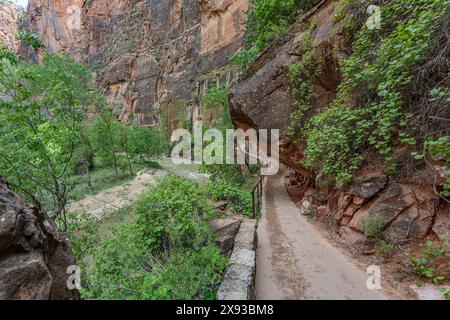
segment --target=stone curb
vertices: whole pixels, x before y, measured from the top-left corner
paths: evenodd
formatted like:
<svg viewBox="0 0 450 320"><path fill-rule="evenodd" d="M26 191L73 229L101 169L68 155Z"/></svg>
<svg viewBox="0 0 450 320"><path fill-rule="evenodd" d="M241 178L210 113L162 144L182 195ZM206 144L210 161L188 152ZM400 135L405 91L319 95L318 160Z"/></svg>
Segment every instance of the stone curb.
<svg viewBox="0 0 450 320"><path fill-rule="evenodd" d="M234 248L230 260L231 264L227 270L218 291L217 298L219 300L251 300L255 298L254 288L256 269L256 259L257 237L256 229L257 225L257 220L251 220L247 219L242 222L237 236L235 242Z"/></svg>

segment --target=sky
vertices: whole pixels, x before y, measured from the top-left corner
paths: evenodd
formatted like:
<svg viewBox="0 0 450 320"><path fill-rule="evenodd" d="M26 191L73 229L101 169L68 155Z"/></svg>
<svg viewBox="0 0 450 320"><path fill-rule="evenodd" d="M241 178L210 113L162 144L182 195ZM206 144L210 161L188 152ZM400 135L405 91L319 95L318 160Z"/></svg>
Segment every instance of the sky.
<svg viewBox="0 0 450 320"><path fill-rule="evenodd" d="M28 1L29 0L13 0L11 1L19 5L20 5L25 8L27 7Z"/></svg>

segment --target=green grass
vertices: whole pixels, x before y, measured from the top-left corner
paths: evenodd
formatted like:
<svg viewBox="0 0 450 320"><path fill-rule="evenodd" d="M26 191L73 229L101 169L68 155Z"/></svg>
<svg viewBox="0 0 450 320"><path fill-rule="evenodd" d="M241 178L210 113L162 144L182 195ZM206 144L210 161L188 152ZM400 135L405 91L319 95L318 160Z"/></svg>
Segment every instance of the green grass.
<svg viewBox="0 0 450 320"><path fill-rule="evenodd" d="M126 206L110 213L105 216L101 221L99 225L98 233L101 237L108 236L112 235L114 229L119 227L124 224L130 224L133 219L133 211L131 206Z"/></svg>

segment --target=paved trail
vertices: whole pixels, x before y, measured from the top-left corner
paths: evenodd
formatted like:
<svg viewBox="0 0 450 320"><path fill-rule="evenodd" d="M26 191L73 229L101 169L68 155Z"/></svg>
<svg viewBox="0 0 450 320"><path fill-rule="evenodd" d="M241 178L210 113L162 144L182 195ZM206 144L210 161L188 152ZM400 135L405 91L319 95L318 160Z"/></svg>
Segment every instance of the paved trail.
<svg viewBox="0 0 450 320"><path fill-rule="evenodd" d="M317 231L310 224L305 217L300 214L299 210L290 198L286 191L282 172L278 176L270 177L267 181L264 198L263 217L259 224L258 231L256 294L258 299L350 299L354 300L361 299L387 299L381 292L369 290L366 285L368 276L361 270L350 262Z"/></svg>

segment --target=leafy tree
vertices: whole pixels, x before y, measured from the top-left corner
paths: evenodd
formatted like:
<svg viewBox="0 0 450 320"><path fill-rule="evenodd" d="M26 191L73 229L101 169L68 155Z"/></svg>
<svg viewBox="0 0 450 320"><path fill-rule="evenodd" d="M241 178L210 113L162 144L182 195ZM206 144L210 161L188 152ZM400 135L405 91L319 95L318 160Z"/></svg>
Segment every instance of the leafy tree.
<svg viewBox="0 0 450 320"><path fill-rule="evenodd" d="M120 129L116 117L111 109L107 107L106 99L101 96L97 96L97 100L95 102L95 117L92 121L91 133L93 137L94 149L96 153L101 160L103 166L107 166L112 165L115 171L116 178L119 179L119 163L117 155L119 147L119 137L118 132Z"/></svg>
<svg viewBox="0 0 450 320"><path fill-rule="evenodd" d="M94 160L95 154L93 146L94 142L90 133L90 125L86 120L80 127L79 138L80 136L79 142L74 153L75 161L73 173L78 174L85 172L88 178L88 184L89 190L92 190L92 183L91 172L94 168Z"/></svg>
<svg viewBox="0 0 450 320"><path fill-rule="evenodd" d="M130 144L131 146L130 136L132 129L132 127L126 124L118 122L116 125L117 141L119 149L121 153L125 154L126 162L126 166L127 166L130 173L132 175L134 174L133 170L132 161L130 154Z"/></svg>
<svg viewBox="0 0 450 320"><path fill-rule="evenodd" d="M15 189L28 197L39 205L43 203L48 206L50 217L54 219L65 213L68 189L67 178L73 166L74 154L80 139L80 125L85 118L87 106L90 100L89 75L86 68L80 65L68 56L46 53L42 65L31 65L22 61L8 47L0 46L0 92L2 96L0 103L0 142L2 146L0 153L0 169L3 175ZM44 49L42 43L34 36L22 31L19 35L23 41L36 49Z"/></svg>
<svg viewBox="0 0 450 320"><path fill-rule="evenodd" d="M309 9L317 1L313 0L250 0L250 8L247 13L248 17L245 23L246 31L245 47L231 59L244 71L249 64L254 61L261 51L274 39L281 34L292 24L301 12Z"/></svg>
<svg viewBox="0 0 450 320"><path fill-rule="evenodd" d="M170 149L170 146L161 128L153 127L148 127L136 125L131 125L133 126L129 126L130 130L129 135L128 151L131 157L135 160L146 162L149 162L151 159L168 153Z"/></svg>
<svg viewBox="0 0 450 320"><path fill-rule="evenodd" d="M213 86L201 98L201 106L204 114L209 112L213 114L213 119L204 129L208 129L208 126L215 128L221 131L223 136L226 136L226 129L234 129L231 119L230 110L230 106L228 96L228 89L225 87L219 87ZM217 164L203 165L200 167L200 171L210 174L212 180L219 182L220 180L229 181L239 185L244 183L245 179L242 171L240 165L236 164L225 164L226 158L222 159L224 164ZM223 145L224 143L223 150L226 150L226 141L224 138Z"/></svg>

